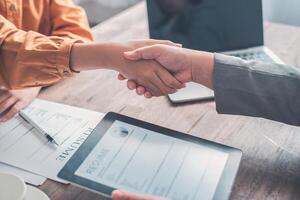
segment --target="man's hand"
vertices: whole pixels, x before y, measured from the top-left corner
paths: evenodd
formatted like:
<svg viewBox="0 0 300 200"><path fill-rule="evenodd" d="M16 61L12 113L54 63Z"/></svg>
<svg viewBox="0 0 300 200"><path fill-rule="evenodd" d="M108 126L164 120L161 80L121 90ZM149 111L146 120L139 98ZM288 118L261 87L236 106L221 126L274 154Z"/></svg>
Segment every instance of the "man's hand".
<svg viewBox="0 0 300 200"><path fill-rule="evenodd" d="M176 79L183 83L189 82L192 81L192 65L191 61L188 57L188 53L193 50L189 50L171 46L159 45L155 45L153 46L140 48L133 51L125 52L124 55L128 60L136 61L139 60L155 60L163 66L176 77Z"/></svg>
<svg viewBox="0 0 300 200"><path fill-rule="evenodd" d="M119 69L123 76L130 80L133 80L140 85L144 85L145 90L151 91L152 96L160 96L176 92L179 88L180 89L186 86L171 75L165 68L161 66L161 64L156 61L148 59L148 61L141 59L132 59L130 64L128 62L129 68L126 64ZM169 41L153 40L138 40L134 41L131 41L124 44L128 49L134 50L138 48L143 48L155 45L161 45L181 48L180 44L173 43Z"/></svg>
<svg viewBox="0 0 300 200"><path fill-rule="evenodd" d="M139 195L131 193L118 190L117 190L112 193L112 200L167 200L167 199L159 197L150 196L144 195Z"/></svg>
<svg viewBox="0 0 300 200"><path fill-rule="evenodd" d="M176 79L183 83L191 82L192 78L191 65L191 61L189 60L186 52L184 52L188 50L181 48L176 47L161 45L152 45L154 46L140 48L133 51L127 52L124 53L125 58L133 61L140 60L155 60L158 62L174 75ZM143 95L143 93L145 97L149 98L153 96L151 92L144 87L139 85L135 81L129 80L127 84L129 89L133 90L136 89L138 95ZM119 80L126 80L122 73L118 77Z"/></svg>
<svg viewBox="0 0 300 200"><path fill-rule="evenodd" d="M39 87L36 87L32 88L28 88L16 90L5 90L1 89L0 92L0 123L6 122L7 121L17 114L20 110L24 108L31 103L38 94L41 88Z"/></svg>
<svg viewBox="0 0 300 200"><path fill-rule="evenodd" d="M127 52L124 53L125 58L129 60L135 61L140 60L155 60L167 69L170 73L174 75L176 79L182 83L186 83L192 81L212 87L212 72L214 60L213 54L209 53L186 49L163 45L152 45L154 46L140 48L133 51ZM132 90L132 89L136 89L138 94L143 95L148 98L152 96L151 91L148 90L141 85L129 79L128 84L128 88ZM122 75L124 74L119 74L118 79L120 80L124 80L127 78Z"/></svg>

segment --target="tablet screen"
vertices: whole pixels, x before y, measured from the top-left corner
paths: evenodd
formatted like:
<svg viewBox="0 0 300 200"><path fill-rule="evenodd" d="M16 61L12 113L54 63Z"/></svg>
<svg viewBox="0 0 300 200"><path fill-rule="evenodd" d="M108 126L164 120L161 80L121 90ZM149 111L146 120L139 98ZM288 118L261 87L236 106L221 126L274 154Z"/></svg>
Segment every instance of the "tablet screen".
<svg viewBox="0 0 300 200"><path fill-rule="evenodd" d="M180 200L212 199L228 158L228 153L178 139L149 130L116 120L107 131L75 172L77 176L115 188L118 188L137 193L145 193Z"/></svg>

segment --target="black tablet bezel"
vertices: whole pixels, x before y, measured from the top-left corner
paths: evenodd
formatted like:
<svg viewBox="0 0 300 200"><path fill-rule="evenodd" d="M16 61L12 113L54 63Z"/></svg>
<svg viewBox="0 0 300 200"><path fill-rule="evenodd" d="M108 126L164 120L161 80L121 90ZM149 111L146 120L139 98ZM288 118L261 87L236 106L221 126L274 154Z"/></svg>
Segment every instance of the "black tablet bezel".
<svg viewBox="0 0 300 200"><path fill-rule="evenodd" d="M85 159L104 135L111 126L116 120L120 121L139 127L154 131L155 132L180 139L196 144L204 145L217 150L224 152L228 154L228 158L226 163L215 193L214 195L214 199L229 199L231 191L239 166L241 159L242 154L241 150L203 139L159 126L116 113L111 112L106 114L102 120L96 127L86 140L74 154L59 173L58 177L75 184L101 194L110 198L112 191L116 189L79 176L75 175L76 170L77 170Z"/></svg>

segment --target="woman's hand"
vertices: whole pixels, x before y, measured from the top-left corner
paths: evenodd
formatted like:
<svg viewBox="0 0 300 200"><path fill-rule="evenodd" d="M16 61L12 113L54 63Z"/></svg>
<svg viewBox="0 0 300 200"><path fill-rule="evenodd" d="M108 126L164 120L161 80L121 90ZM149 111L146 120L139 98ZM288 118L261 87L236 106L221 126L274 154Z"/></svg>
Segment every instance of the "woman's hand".
<svg viewBox="0 0 300 200"><path fill-rule="evenodd" d="M102 43L80 44L74 44L71 53L71 62L70 64L73 70L78 71L93 69L111 69L120 72L126 79L134 81L148 90L154 96L161 96L176 92L179 89L183 88L184 84L179 81L159 63L154 60L130 60L124 58L123 53L128 51L132 51L138 48L161 44L168 46L181 46L180 44L176 44L169 41L153 40L149 39L147 40L139 40L121 43Z"/></svg>
<svg viewBox="0 0 300 200"><path fill-rule="evenodd" d="M15 90L10 90L0 89L0 123L6 122L7 121L13 117L21 110L30 104L37 96L41 88L42 87L36 87L32 88L28 88Z"/></svg>

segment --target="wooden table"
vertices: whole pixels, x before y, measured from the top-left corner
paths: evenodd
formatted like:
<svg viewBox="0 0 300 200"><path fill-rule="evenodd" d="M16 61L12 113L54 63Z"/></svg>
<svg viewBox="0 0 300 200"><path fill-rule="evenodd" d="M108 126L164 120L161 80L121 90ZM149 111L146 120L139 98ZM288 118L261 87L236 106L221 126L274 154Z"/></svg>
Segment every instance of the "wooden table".
<svg viewBox="0 0 300 200"><path fill-rule="evenodd" d="M196 103L177 105L172 105L166 97L156 98L148 100L138 96L133 92L128 91L124 82L117 81L115 72L100 70L81 73L75 77L62 82L46 89L40 94L40 98L102 112L114 111L153 123L203 138L242 149L244 153L239 172L232 193L232 199L300 199L300 128L284 125L266 120L237 116L217 115L214 102ZM145 1L136 6L95 27L93 32L97 41L121 41L148 37L148 32ZM265 43L288 64L300 67L300 28L268 23L265 27ZM39 188L47 193L52 200L77 200L82 199L87 200L102 199L98 195L71 185L64 185L49 180Z"/></svg>

